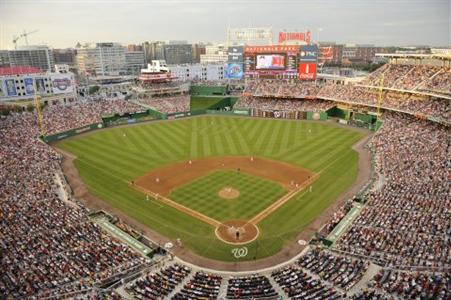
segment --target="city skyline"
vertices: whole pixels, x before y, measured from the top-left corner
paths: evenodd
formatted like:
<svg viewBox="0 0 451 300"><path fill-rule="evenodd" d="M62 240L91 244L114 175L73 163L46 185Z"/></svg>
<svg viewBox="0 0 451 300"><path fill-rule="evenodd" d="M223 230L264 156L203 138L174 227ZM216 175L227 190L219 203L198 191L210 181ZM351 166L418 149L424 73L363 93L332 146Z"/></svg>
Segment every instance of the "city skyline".
<svg viewBox="0 0 451 300"><path fill-rule="evenodd" d="M277 32L284 30L311 30L313 40L332 41L340 43L373 44L379 46L400 46L417 45L450 46L450 3L445 0L424 1L420 0L371 1L367 0L319 1L264 0L260 1L248 0L214 1L192 0L145 1L141 0L123 1L84 0L80 1L31 0L0 0L0 49L13 49L13 38L26 30L39 30L28 38L30 45L44 44L56 48L66 48L73 47L79 42L117 42L123 44L140 44L145 41L168 40L186 40L191 43L202 42L225 42L227 27L272 26L276 41ZM25 45L24 39L18 41L17 46Z"/></svg>

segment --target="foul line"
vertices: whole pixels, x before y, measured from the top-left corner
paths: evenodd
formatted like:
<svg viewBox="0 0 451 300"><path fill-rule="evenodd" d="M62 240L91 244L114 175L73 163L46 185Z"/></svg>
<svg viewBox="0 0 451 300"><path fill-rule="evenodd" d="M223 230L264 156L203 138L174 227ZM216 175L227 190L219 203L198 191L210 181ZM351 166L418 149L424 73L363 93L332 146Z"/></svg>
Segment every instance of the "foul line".
<svg viewBox="0 0 451 300"><path fill-rule="evenodd" d="M158 201L159 201L172 207L182 212L192 216L202 221L215 227L222 225L222 223L199 212L195 210L191 209L172 200L161 195L155 193L149 190L143 188L134 184L129 184L129 186L150 196L151 196Z"/></svg>
<svg viewBox="0 0 451 300"><path fill-rule="evenodd" d="M257 224L279 208L300 192L306 187L308 186L319 177L319 174L316 174L306 181L300 186L289 192L283 196L278 200L256 215L251 219L247 222L254 224L253 225Z"/></svg>
<svg viewBox="0 0 451 300"><path fill-rule="evenodd" d="M223 223L205 215L197 211L187 207L159 194L155 193L140 186L135 184L129 183L129 186L141 192L154 198L155 200L168 205L180 211L198 219L212 226L217 228L221 225L223 225ZM319 177L319 173L317 173L298 187L290 191L275 202L249 220L248 222L256 226L260 222L283 205L291 199L302 191Z"/></svg>

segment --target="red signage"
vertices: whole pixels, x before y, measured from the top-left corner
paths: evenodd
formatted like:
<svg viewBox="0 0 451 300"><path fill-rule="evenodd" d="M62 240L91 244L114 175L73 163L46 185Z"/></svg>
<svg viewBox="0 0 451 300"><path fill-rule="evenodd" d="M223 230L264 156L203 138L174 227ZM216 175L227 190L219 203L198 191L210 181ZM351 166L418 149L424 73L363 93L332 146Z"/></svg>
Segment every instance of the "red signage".
<svg viewBox="0 0 451 300"><path fill-rule="evenodd" d="M299 52L299 46L294 45L286 46L276 45L274 46L246 46L245 48L245 52L248 53L268 53L295 52Z"/></svg>
<svg viewBox="0 0 451 300"><path fill-rule="evenodd" d="M315 71L317 70L316 63L300 63L299 66L299 79L302 80L315 80L317 72Z"/></svg>
<svg viewBox="0 0 451 300"><path fill-rule="evenodd" d="M311 39L311 35L310 31L305 31L307 32L279 32L279 43L283 43L289 41L303 41L307 43L308 44L310 44Z"/></svg>
<svg viewBox="0 0 451 300"><path fill-rule="evenodd" d="M328 46L326 47L320 47L319 50L319 59L322 60L326 61L333 60L333 50L332 46Z"/></svg>

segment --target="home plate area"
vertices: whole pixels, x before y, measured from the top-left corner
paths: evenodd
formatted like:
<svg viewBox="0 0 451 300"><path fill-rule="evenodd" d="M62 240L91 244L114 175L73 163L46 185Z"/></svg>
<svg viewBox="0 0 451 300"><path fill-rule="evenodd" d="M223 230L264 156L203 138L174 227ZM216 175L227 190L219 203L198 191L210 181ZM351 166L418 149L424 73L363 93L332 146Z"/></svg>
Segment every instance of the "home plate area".
<svg viewBox="0 0 451 300"><path fill-rule="evenodd" d="M152 171L131 182L132 187L147 194L161 202L213 226L217 237L223 242L231 244L245 244L253 241L258 237L259 231L257 224L315 180L319 176L309 170L282 162L256 157L232 157L213 157L174 163Z"/></svg>

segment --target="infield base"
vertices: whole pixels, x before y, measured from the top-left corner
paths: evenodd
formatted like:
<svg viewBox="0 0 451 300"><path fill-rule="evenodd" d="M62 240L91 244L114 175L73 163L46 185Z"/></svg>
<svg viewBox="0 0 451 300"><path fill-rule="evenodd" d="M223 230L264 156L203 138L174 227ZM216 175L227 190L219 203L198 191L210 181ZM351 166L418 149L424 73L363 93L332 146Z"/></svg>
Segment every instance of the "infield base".
<svg viewBox="0 0 451 300"><path fill-rule="evenodd" d="M229 187L223 187L218 193L219 197L223 198L224 199L230 200L238 198L240 196L240 192L237 190L233 188Z"/></svg>
<svg viewBox="0 0 451 300"><path fill-rule="evenodd" d="M249 243L253 241L257 238L259 234L259 230L257 226L253 224L243 220L232 220L224 222L216 228L215 233L218 238L224 242L230 244L236 245L240 245Z"/></svg>

